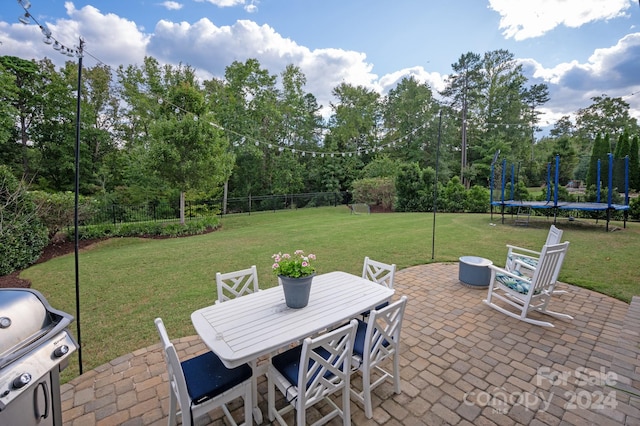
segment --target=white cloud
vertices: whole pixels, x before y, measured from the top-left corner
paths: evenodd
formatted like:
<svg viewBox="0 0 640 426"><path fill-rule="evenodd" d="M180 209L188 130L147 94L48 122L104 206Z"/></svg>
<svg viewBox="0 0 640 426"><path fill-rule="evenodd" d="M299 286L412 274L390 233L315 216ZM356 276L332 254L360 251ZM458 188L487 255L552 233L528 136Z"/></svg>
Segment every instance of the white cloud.
<svg viewBox="0 0 640 426"><path fill-rule="evenodd" d="M550 93L550 100L545 106L546 112L545 119L550 122L557 120L562 115L572 116L577 110L589 106L592 102L591 97L605 95L612 97L619 97L630 104L631 109L630 113L636 118L640 118L640 33L626 35L615 45L608 48L596 49L585 64L574 61L566 62L549 69L545 68L535 60L529 59L519 60L523 65L525 75L530 78L530 84L543 82L548 85Z"/></svg>
<svg viewBox="0 0 640 426"><path fill-rule="evenodd" d="M388 93L392 89L405 77L412 77L419 82L428 84L436 97L438 92L442 91L445 87L445 83L446 75L443 75L437 72L427 72L421 65L409 68L403 69L383 76L379 79L379 83L384 93Z"/></svg>
<svg viewBox="0 0 640 426"><path fill-rule="evenodd" d="M588 23L601 20L607 20L622 16L632 4L632 0L532 0L526 1L500 0L489 0L489 7L501 15L500 26L506 38L513 38L518 41L543 35L547 32L561 25L572 28L577 28Z"/></svg>
<svg viewBox="0 0 640 426"><path fill-rule="evenodd" d="M158 22L153 38L149 46L149 54L162 62L175 63L187 63L211 76L223 77L226 67L234 61L242 62L254 57L272 74L280 74L288 64L298 65L307 78L307 91L315 95L319 103L327 107L332 96L331 92L341 81L378 90L377 75L371 73L373 66L366 62L366 55L359 52L336 49L321 49L311 50L283 37L268 25L260 25L248 20L239 20L234 25L218 27L206 17L193 24L169 22L165 20Z"/></svg>
<svg viewBox="0 0 640 426"><path fill-rule="evenodd" d="M78 40L78 36L82 35L86 43L86 49L108 65L141 63L146 53L146 47L150 38L137 27L135 22L126 19L112 13L104 14L94 7L89 5L77 10L71 2L66 2L65 6L70 19L66 20L61 19L55 22L55 26L50 26L53 33L60 40Z"/></svg>
<svg viewBox="0 0 640 426"><path fill-rule="evenodd" d="M212 4L219 7L230 7L237 6L245 4L245 0L195 0L198 2L204 2Z"/></svg>
<svg viewBox="0 0 640 426"><path fill-rule="evenodd" d="M175 1L165 1L159 4L169 10L179 10L183 8L183 4L179 3Z"/></svg>
<svg viewBox="0 0 640 426"><path fill-rule="evenodd" d="M247 13L256 13L258 10L258 6L257 6L259 2L256 0L251 0L250 4L247 4L244 8Z"/></svg>
<svg viewBox="0 0 640 426"><path fill-rule="evenodd" d="M194 23L158 21L153 33L147 33L134 22L110 13L104 14L91 5L76 9L72 3L66 3L67 18L43 23L50 28L55 38L67 46L75 47L81 34L86 42L86 50L97 59L113 67L140 64L145 56L154 56L160 63L185 64L194 67L202 79L223 78L226 67L233 62L255 58L272 74L280 74L288 64L298 65L307 79L306 91L313 94L324 108L322 112L326 117L330 103L334 101L332 90L343 82L368 88L385 94L405 76L414 76L418 81L429 83L435 94L444 88L445 74L425 70L422 66L410 67L380 76L374 72L374 66L363 52L333 48L319 48L313 50L279 34L270 25L261 25L249 20L241 20L230 26L217 26L206 17ZM549 86L551 99L545 106L547 119L555 121L562 115L570 115L591 104L590 97L605 94L612 97L621 97L631 105L633 115L640 118L640 95L628 96L640 92L640 32L626 36L610 47L595 50L586 62L569 61L547 69L534 59L521 59L529 84L545 83ZM37 26L0 22L0 35L2 54L28 58L50 57L58 67L71 58L58 54L42 42L42 35ZM90 67L96 64L92 57L86 57L85 66Z"/></svg>

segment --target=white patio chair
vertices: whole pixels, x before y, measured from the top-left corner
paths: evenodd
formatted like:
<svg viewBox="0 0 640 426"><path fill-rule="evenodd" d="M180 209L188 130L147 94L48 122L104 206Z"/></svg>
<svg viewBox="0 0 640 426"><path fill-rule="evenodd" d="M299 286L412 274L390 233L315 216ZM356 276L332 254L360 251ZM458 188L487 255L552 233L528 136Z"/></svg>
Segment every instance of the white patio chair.
<svg viewBox="0 0 640 426"><path fill-rule="evenodd" d="M212 352L208 352L180 363L175 347L171 342L161 319L156 317L155 324L161 339L164 354L168 369L170 393L170 402L169 425L177 425L177 414L181 415L182 425L193 425L195 419L220 406L231 425L238 425L225 405L238 397L244 398L244 425L252 425L252 407L253 409L251 386L252 369L246 364L230 369L224 366L219 358Z"/></svg>
<svg viewBox="0 0 640 426"><path fill-rule="evenodd" d="M257 270L255 264L249 268L241 270L225 273L216 272L217 295L218 297L217 303L223 302L247 294L253 293L259 291L259 287Z"/></svg>
<svg viewBox="0 0 640 426"><path fill-rule="evenodd" d="M553 294L553 290L568 249L569 241L560 244L543 246L538 262L532 277L524 276L490 264L491 276L487 298L484 302L493 308L509 316L532 324L544 326L553 327L552 323L533 319L528 316L530 311L536 311L562 319L574 319L568 315L547 310L547 306ZM500 300L511 306L512 310L496 304L493 299Z"/></svg>
<svg viewBox="0 0 640 426"><path fill-rule="evenodd" d="M396 266L395 264L389 264L381 262L365 257L363 267L362 278L369 280L380 285L384 285L388 288L393 289ZM377 306L376 309L380 309L389 304L386 302ZM365 319L369 312L362 312L363 319Z"/></svg>
<svg viewBox="0 0 640 426"><path fill-rule="evenodd" d="M384 285L389 288L393 289L396 266L395 264L388 264L373 260L365 256L363 268L362 277L376 283Z"/></svg>
<svg viewBox="0 0 640 426"><path fill-rule="evenodd" d="M306 338L301 345L274 356L268 368L268 408L270 421L276 420L282 425L286 425L283 415L295 409L296 425L306 425L306 409L323 400L333 409L313 424L316 425L323 424L337 416L341 416L344 425L350 425L350 374L353 346L357 323L354 319L348 324L314 338ZM275 405L275 387L284 395L287 402L286 406L278 410ZM338 406L329 396L339 391L342 391L342 407Z"/></svg>
<svg viewBox="0 0 640 426"><path fill-rule="evenodd" d="M402 296L399 300L379 310L371 310L367 323L359 320L354 345L352 367L353 372L360 371L362 375L362 391L357 391L352 385L350 393L352 397L363 404L366 417L371 419L373 415L372 398L372 391L387 380L392 380L394 385L394 393L401 394L399 354L400 350L400 335L403 318L408 296ZM392 371L383 368L382 362L392 357Z"/></svg>

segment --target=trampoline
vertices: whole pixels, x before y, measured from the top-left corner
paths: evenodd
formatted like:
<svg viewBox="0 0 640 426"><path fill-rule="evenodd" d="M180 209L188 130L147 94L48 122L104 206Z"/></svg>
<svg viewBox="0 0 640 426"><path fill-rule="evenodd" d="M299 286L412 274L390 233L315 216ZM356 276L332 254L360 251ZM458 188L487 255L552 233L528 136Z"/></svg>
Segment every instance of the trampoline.
<svg viewBox="0 0 640 426"><path fill-rule="evenodd" d="M551 198L551 191L547 191L547 201L535 201L513 200L514 180L513 166L512 168L511 179L511 199L505 199L506 177L506 160L503 160L502 169L501 199L496 202L493 198L493 188L494 164L491 165L491 189L490 193L491 203L491 216L493 221L493 206L500 206L502 219L502 223L504 223L505 217L505 208L510 207L538 209L552 209L554 218L554 224L556 223L558 210L591 211L599 211L606 212L606 230L609 231L609 223L611 219L611 213L617 211L624 211L624 216L623 220L625 229L628 216L629 204L629 182L628 177L629 171L628 162L629 158L625 156L625 204L616 204L612 202L612 186L613 154L608 154L609 157L607 202L600 202L600 188L597 188L597 202L571 202L558 200L559 174L560 159L557 155L555 163L554 196L553 201ZM547 188L551 188L551 164L547 164ZM598 181L600 181L600 164L598 161Z"/></svg>

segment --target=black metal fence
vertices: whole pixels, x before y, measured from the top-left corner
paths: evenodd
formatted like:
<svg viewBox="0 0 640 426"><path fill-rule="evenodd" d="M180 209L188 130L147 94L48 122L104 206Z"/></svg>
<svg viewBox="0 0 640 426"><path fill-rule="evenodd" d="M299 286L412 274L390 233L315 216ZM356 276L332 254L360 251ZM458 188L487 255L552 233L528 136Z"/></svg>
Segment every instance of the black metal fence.
<svg viewBox="0 0 640 426"><path fill-rule="evenodd" d="M322 192L318 193L309 193L239 197L228 198L225 210L224 199L196 201L186 201L185 206L185 217L192 219L228 214L250 214L254 212L269 211L275 212L279 210L328 206L336 206L350 202L350 194L346 192ZM156 201L135 205L115 204L94 208L82 215L82 225L93 225L109 223L113 224L150 221L161 221L165 222L178 221L180 217L179 200L174 202Z"/></svg>

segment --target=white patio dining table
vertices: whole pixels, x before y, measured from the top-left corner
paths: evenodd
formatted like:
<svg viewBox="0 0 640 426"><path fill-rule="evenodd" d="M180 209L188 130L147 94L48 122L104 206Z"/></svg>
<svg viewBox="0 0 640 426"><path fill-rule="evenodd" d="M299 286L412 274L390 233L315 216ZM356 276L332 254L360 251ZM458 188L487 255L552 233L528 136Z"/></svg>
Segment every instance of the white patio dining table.
<svg viewBox="0 0 640 426"><path fill-rule="evenodd" d="M395 291L386 287L349 273L337 271L315 276L312 284L308 305L300 309L291 309L286 306L282 286L277 286L196 310L191 315L192 322L197 333L208 347L216 354L227 367L232 368L249 362L254 368L254 415L260 424L263 416L257 406L257 376L265 372L256 370L256 362L259 357L271 354L294 343L351 319L391 299Z"/></svg>

